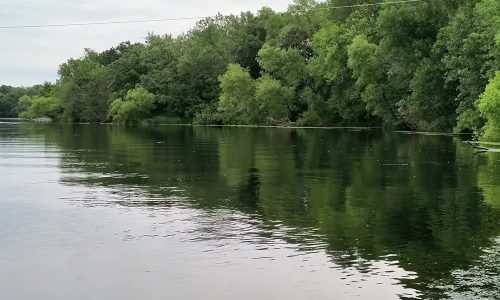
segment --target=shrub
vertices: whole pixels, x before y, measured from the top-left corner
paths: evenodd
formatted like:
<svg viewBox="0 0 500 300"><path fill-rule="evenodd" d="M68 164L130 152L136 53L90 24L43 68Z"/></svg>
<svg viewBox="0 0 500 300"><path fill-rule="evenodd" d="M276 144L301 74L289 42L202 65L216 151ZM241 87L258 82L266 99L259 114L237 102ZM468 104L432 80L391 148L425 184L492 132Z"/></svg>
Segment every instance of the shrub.
<svg viewBox="0 0 500 300"><path fill-rule="evenodd" d="M111 103L109 114L112 118L114 122L129 124L137 123L151 116L151 113L155 106L154 103L154 95L143 88L136 88L128 91L124 99L118 98Z"/></svg>

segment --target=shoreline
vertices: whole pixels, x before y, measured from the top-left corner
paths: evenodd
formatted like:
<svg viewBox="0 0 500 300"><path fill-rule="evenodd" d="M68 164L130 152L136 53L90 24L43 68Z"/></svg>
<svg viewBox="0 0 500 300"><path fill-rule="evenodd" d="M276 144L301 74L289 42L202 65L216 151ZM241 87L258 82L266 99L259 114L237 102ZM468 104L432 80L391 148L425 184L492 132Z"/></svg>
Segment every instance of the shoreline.
<svg viewBox="0 0 500 300"><path fill-rule="evenodd" d="M268 125L203 125L187 123L170 124L166 123L152 124L151 123L144 125L130 126L133 127L152 127L173 126L196 127L206 127L213 128L217 127L222 128L265 128L288 129L311 129L334 130L344 129L361 131L366 130L383 129L383 126L290 126ZM36 122L36 121L18 118L0 118L0 124L3 121L13 121L12 123L18 122L38 124L48 124L55 125L59 124L74 125L104 125L113 126L128 127L123 125L114 123L87 123L89 122L82 123L44 122ZM463 136L472 135L469 133L438 132L430 131L393 130L387 130L396 133L404 134L444 136ZM494 144L500 145L500 143L475 141L478 143L489 144L496 145ZM7 124L12 122L3 122Z"/></svg>

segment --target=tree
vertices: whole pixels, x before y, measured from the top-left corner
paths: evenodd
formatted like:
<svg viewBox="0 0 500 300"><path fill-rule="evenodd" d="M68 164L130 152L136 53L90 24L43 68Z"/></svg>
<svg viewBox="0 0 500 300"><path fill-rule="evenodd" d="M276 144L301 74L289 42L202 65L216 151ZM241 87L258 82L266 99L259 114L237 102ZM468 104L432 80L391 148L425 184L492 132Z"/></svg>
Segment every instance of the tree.
<svg viewBox="0 0 500 300"><path fill-rule="evenodd" d="M19 114L19 118L31 119L44 118L49 118L55 120L59 118L62 110L60 105L59 100L53 97L40 97L38 96L32 97L26 96L21 97L19 101L20 105L18 106L22 109Z"/></svg>
<svg viewBox="0 0 500 300"><path fill-rule="evenodd" d="M500 67L500 51L495 42L495 37L499 34L500 22L500 2L496 0L467 1L460 6L448 24L440 30L435 48L444 64L446 83L456 89L457 121L456 132L479 130L484 122L476 107L475 102L483 91L489 79L493 78L494 74Z"/></svg>
<svg viewBox="0 0 500 300"><path fill-rule="evenodd" d="M110 71L110 80L109 85L112 99L125 96L128 90L135 88L141 81L141 77L149 73L144 64L142 56L146 45L140 44L131 47L126 51L116 60L111 63L109 67ZM160 61L159 57L156 58Z"/></svg>
<svg viewBox="0 0 500 300"><path fill-rule="evenodd" d="M128 124L132 124L137 123L151 116L151 113L155 106L154 95L143 88L137 88L128 91L124 99L119 98L114 100L111 104L109 114L112 118L114 122Z"/></svg>
<svg viewBox="0 0 500 300"><path fill-rule="evenodd" d="M23 95L23 96L19 98L18 103L18 110L19 114L20 114L27 111L31 106L33 102L33 98L27 95Z"/></svg>
<svg viewBox="0 0 500 300"><path fill-rule="evenodd" d="M274 78L280 80L287 86L296 89L305 81L307 74L306 67L306 63L299 49L284 49L267 44L266 43L260 51L259 50L258 59L259 63L265 72Z"/></svg>
<svg viewBox="0 0 500 300"><path fill-rule="evenodd" d="M227 124L251 124L260 118L255 99L255 84L248 70L243 68L237 64L230 64L224 74L219 77L221 92L218 105L218 109L222 115L223 120Z"/></svg>
<svg viewBox="0 0 500 300"><path fill-rule="evenodd" d="M264 72L266 74L272 78L280 81L285 86L291 89L296 95L300 94L301 90L307 86L307 82L309 79L309 75L307 71L307 62L300 50L295 48L285 49L266 43L259 52L258 57L258 61ZM291 110L289 116L291 121L297 121L306 104L300 97L294 97L293 101L290 105Z"/></svg>
<svg viewBox="0 0 500 300"><path fill-rule="evenodd" d="M261 68L257 61L257 56L258 52L262 47L268 34L266 27L265 14L261 13L254 15L249 12L244 12L238 17L230 18L228 22L227 34L229 39L231 39L233 51L235 57L234 61L243 67L248 69L253 79L260 77ZM275 13L271 11L270 14Z"/></svg>
<svg viewBox="0 0 500 300"><path fill-rule="evenodd" d="M356 80L356 85L362 95L362 99L366 102L368 110L373 112L373 114L382 118L382 120L388 124L394 124L400 119L397 113L396 100L388 98L386 92L384 67L381 53L377 45L368 41L366 37L360 35L355 37L348 49L348 65L351 69Z"/></svg>
<svg viewBox="0 0 500 300"><path fill-rule="evenodd" d="M484 92L479 99L478 104L478 108L481 113L487 120L486 124L482 138L487 141L491 141L500 142L500 71L496 71L496 75L488 84Z"/></svg>
<svg viewBox="0 0 500 300"><path fill-rule="evenodd" d="M267 117L266 123L270 121L272 124L277 122L288 121L292 113L292 109L294 94L293 90L291 88L283 86L278 80L274 80L268 76L263 76L256 81L255 90L255 100L260 108L257 110Z"/></svg>
<svg viewBox="0 0 500 300"><path fill-rule="evenodd" d="M400 126L416 130L424 128L430 130L435 125L442 126L437 123L433 124L425 120L420 121L423 116L420 112L432 108L428 113L430 117L443 114L438 109L442 107L449 107L449 98L426 98L422 99L412 96L412 82L416 74L420 76L427 75L432 77L435 72L426 72L425 61L429 59L440 28L447 23L449 10L446 1L440 0L433 1L424 1L407 5L388 5L381 8L376 22L377 42L382 59L384 76L382 83L382 93L393 106L393 111ZM447 91L442 89L436 83L436 95L440 96ZM433 82L434 78L421 78L416 81L420 83L424 81ZM432 101L438 101L438 103L429 103Z"/></svg>
<svg viewBox="0 0 500 300"><path fill-rule="evenodd" d="M64 115L65 119L71 122L101 122L107 120L108 104L108 100L110 96L109 84L110 85L109 69L98 62L99 54L91 50L86 50L85 56L80 59L70 59L65 63L61 65L58 72L60 77L56 94L60 100L64 110Z"/></svg>
<svg viewBox="0 0 500 300"><path fill-rule="evenodd" d="M437 57L427 59L423 59L416 71L410 85L411 91L411 96L402 104L405 106L404 113L405 120L410 124L412 128L430 131L434 130L443 131L452 131L456 123L456 111L455 92L445 81L445 71L443 66L440 62Z"/></svg>
<svg viewBox="0 0 500 300"><path fill-rule="evenodd" d="M348 65L348 48L355 36L364 33L370 34L370 22L373 22L361 13L357 13L348 19L346 24L340 25L334 22L322 28L313 37L312 44L315 54L308 64L308 70L314 82L310 87L306 97L308 105L307 111L303 114L302 121L305 125L328 125L337 124L360 125L369 122L371 118L366 109L366 104L362 101L361 96L355 85L355 81L352 71Z"/></svg>
<svg viewBox="0 0 500 300"><path fill-rule="evenodd" d="M44 96L46 97L51 96L54 88L53 84L46 82L44 84L32 86L33 87L15 87L3 85L0 86L0 117L14 118L18 116L20 112L27 109L27 105L20 107L19 99L23 96L33 97L34 96Z"/></svg>

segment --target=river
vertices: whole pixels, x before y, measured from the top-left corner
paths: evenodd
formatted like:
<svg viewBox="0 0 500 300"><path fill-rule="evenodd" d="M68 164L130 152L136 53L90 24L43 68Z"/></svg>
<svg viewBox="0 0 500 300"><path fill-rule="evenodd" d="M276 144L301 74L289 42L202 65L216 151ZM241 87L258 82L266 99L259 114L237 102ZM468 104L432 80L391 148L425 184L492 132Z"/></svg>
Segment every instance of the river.
<svg viewBox="0 0 500 300"><path fill-rule="evenodd" d="M120 299L497 299L500 286L500 153L477 153L455 136L387 132L379 129L296 129L166 126L135 128L101 125L69 125L20 123L12 120L0 124L0 297L8 300L41 299Z"/></svg>

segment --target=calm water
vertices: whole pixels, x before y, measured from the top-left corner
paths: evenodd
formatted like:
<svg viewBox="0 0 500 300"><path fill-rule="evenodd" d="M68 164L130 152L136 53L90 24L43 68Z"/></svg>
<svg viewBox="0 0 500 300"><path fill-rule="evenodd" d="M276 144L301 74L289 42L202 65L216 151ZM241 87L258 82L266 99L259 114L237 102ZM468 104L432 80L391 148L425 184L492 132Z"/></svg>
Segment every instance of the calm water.
<svg viewBox="0 0 500 300"><path fill-rule="evenodd" d="M307 299L497 299L500 288L500 153L474 154L470 147L454 137L384 133L379 130L352 130L159 127L136 129L88 125L70 126L3 123L0 127L0 299L23 299Z"/></svg>

